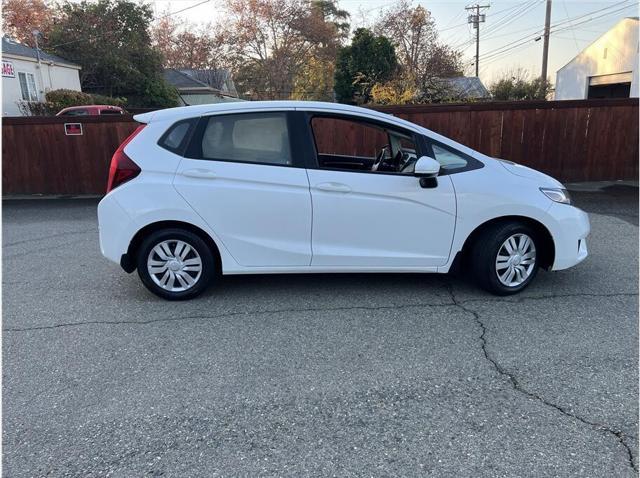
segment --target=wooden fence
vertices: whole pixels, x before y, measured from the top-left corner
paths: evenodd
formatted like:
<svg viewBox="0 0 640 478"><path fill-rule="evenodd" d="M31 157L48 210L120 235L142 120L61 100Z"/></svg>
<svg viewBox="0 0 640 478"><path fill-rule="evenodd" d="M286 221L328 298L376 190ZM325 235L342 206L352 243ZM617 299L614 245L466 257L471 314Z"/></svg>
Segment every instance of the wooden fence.
<svg viewBox="0 0 640 478"><path fill-rule="evenodd" d="M2 148L3 164L2 173L3 195L28 194L54 194L58 195L103 194L106 188L110 160L117 147L138 125L129 117L61 118L49 117L28 117L24 118L2 118ZM66 136L64 123L78 122L82 124L83 134L76 136Z"/></svg>
<svg viewBox="0 0 640 478"><path fill-rule="evenodd" d="M377 109L417 123L489 155L531 166L564 181L582 181L638 179L638 99L592 100L549 102L519 102L377 107ZM26 194L103 194L106 186L110 158L117 147L137 126L131 117L41 118L2 118L3 195ZM64 122L82 122L83 134L79 136L65 136Z"/></svg>
<svg viewBox="0 0 640 478"><path fill-rule="evenodd" d="M569 182L628 179L637 179L639 158L638 139L638 98L632 99L586 100L535 102L500 102L457 105L421 106L396 106L377 109L403 118L433 130L492 157L503 158L538 169L562 181Z"/></svg>

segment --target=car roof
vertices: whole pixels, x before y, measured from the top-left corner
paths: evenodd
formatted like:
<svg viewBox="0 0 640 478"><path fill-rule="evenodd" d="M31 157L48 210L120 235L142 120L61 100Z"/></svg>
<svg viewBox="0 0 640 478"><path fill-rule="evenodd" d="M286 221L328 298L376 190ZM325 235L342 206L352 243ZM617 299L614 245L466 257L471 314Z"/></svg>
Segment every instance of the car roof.
<svg viewBox="0 0 640 478"><path fill-rule="evenodd" d="M79 105L77 106L70 106L66 107L63 111L68 110L84 110L102 108L106 108L112 110L121 110L122 108L118 106L110 105Z"/></svg>
<svg viewBox="0 0 640 478"><path fill-rule="evenodd" d="M59 112L70 111L85 109L89 110L98 109L109 109L122 110L122 108L118 106L110 105L80 105L76 106L73 106L64 108Z"/></svg>
<svg viewBox="0 0 640 478"><path fill-rule="evenodd" d="M144 123L185 119L213 114L225 114L237 112L249 112L291 110L310 111L350 115L388 122L398 126L418 131L428 131L423 127L394 116L376 111L371 109L337 103L306 101L257 101L233 102L188 106L166 109L135 115L134 119L139 122Z"/></svg>

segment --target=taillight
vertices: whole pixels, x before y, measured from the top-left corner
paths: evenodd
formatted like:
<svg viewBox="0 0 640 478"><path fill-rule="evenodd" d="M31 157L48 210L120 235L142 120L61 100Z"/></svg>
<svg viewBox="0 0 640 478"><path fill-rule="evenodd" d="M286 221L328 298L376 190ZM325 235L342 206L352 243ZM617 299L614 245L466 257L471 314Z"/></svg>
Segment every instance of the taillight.
<svg viewBox="0 0 640 478"><path fill-rule="evenodd" d="M124 183L136 177L141 171L140 167L127 156L124 152L125 147L146 125L142 124L128 137L120 145L113 156L110 164L109 175L107 187L107 193Z"/></svg>

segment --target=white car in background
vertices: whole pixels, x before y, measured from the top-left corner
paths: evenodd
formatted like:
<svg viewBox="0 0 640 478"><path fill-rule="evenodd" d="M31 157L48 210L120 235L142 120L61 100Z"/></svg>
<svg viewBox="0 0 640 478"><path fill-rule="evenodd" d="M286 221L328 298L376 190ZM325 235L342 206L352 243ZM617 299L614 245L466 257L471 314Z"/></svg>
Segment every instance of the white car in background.
<svg viewBox="0 0 640 478"><path fill-rule="evenodd" d="M317 272L449 272L453 267L467 268L484 289L501 296L523 290L534 278L539 267L556 270L569 268L587 257L586 238L590 230L587 214L573 206L563 184L535 170L489 157L408 121L368 109L331 103L282 101L278 102L244 102L175 108L134 116L141 125L118 149L111 162L107 194L98 207L101 252L128 272L135 270L150 291L166 299L186 299L198 295L220 274L312 273Z"/></svg>

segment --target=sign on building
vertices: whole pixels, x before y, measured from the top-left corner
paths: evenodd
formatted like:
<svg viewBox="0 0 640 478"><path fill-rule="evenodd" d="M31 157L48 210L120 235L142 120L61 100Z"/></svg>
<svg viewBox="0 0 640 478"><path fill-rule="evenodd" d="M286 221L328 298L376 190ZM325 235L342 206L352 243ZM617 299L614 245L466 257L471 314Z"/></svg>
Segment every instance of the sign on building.
<svg viewBox="0 0 640 478"><path fill-rule="evenodd" d="M2 77L9 77L14 78L15 76L15 72L13 64L9 61L3 60L2 63Z"/></svg>

